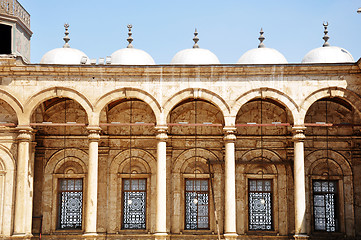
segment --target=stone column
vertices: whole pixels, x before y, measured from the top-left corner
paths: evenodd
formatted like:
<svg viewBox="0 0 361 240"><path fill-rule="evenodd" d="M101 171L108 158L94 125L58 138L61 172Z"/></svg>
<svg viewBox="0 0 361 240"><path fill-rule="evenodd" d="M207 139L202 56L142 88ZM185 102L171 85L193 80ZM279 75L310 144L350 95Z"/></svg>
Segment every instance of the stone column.
<svg viewBox="0 0 361 240"><path fill-rule="evenodd" d="M30 156L30 145L32 138L32 127L17 127L19 133L17 137L18 145L17 167L16 178L16 186L15 207L14 226L14 230L13 234L19 236L31 237L32 223L32 213L33 201L32 194L33 190L32 185L31 166L32 166Z"/></svg>
<svg viewBox="0 0 361 240"><path fill-rule="evenodd" d="M85 219L85 235L97 235L97 205L98 183L98 145L100 138L100 127L88 127L89 135L88 134L89 144L89 161L88 165L87 188L86 200Z"/></svg>
<svg viewBox="0 0 361 240"><path fill-rule="evenodd" d="M166 158L167 154L166 149L166 141L168 137L166 131L168 127L161 126L156 127L157 133L156 137L157 141L157 173L156 186L157 198L156 207L157 205L156 212L156 220L155 239L166 239L168 235L167 232L167 183Z"/></svg>
<svg viewBox="0 0 361 240"><path fill-rule="evenodd" d="M225 134L224 138L225 146L225 216L224 231L224 235L225 239L237 239L236 226L236 207L235 184L235 143L236 137L234 133L236 129L232 127L225 127L224 130Z"/></svg>
<svg viewBox="0 0 361 240"><path fill-rule="evenodd" d="M306 227L306 197L305 180L304 157L304 140L305 138L304 131L306 128L302 126L293 127L294 154L294 185L295 217L295 232L294 239L308 239Z"/></svg>

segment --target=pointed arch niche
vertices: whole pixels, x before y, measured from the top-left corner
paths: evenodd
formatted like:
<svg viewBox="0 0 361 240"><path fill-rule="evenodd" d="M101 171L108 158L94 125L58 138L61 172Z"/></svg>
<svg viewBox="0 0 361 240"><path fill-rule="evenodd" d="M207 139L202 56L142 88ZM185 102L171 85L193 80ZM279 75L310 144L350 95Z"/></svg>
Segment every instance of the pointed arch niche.
<svg viewBox="0 0 361 240"><path fill-rule="evenodd" d="M145 229L133 230L140 233L154 232L155 227L156 201L156 160L154 156L147 151L137 148L133 148L130 153L130 149L124 150L114 157L109 166L109 183L108 187L109 195L107 214L108 229L108 233L113 233L130 231L122 228L123 206L124 199L123 198L123 183L124 179L146 179L146 201L145 205L146 217Z"/></svg>
<svg viewBox="0 0 361 240"><path fill-rule="evenodd" d="M87 190L86 181L86 177L88 166L88 154L79 149L71 148L63 149L56 152L46 160L48 156L44 156L45 166L43 184L43 194L41 208L41 212L43 216L42 234L49 234L55 233L62 234L67 234L69 233L62 230L58 230L58 201L59 179L82 179L83 184L82 188L83 194L82 217L83 221L82 228L84 227L84 212L86 201L84 201L84 196ZM76 231L82 232L82 229Z"/></svg>
<svg viewBox="0 0 361 240"><path fill-rule="evenodd" d="M193 234L200 230L186 230L185 223L185 191L186 187L185 185L186 179L201 179L208 180L209 198L208 197L209 223L209 229L204 231L217 233L214 211L214 201L216 206L217 214L219 222L219 227L222 234L223 225L223 221L219 221L224 217L224 178L223 161L220 160L222 156L219 156L214 152L199 146L197 149L193 148L185 150L177 156L173 162L172 173L171 172L172 178L172 192L171 211L172 215L171 232L176 234L181 233L185 235L188 234ZM211 188L209 169L213 175L214 200L211 193Z"/></svg>
<svg viewBox="0 0 361 240"><path fill-rule="evenodd" d="M249 208L250 200L249 202L250 180L271 180L272 194L272 229L266 231L286 237L293 226L293 216L290 208L293 204L293 182L291 166L279 156L276 152L266 149L264 149L262 153L261 149L253 149L246 152L236 160L236 194L237 216L237 234L252 234L252 230L250 229Z"/></svg>
<svg viewBox="0 0 361 240"><path fill-rule="evenodd" d="M308 188L309 195L306 199L306 204L308 205L307 222L311 223L308 227L310 231L313 235L322 234L317 232L314 227L314 215L313 208L314 210L313 195L313 181L319 180L320 181L332 181L336 182L337 193L336 194L336 217L338 220L338 224L336 232L350 236L354 235L355 228L354 223L354 203L353 176L351 166L348 160L343 155L336 151L323 149L309 153L305 158L306 182L306 189Z"/></svg>
<svg viewBox="0 0 361 240"><path fill-rule="evenodd" d="M12 155L8 149L0 145L0 224L0 234L6 236L10 236L12 227L12 222L13 220L11 216L13 216L14 200L13 201L14 193L14 184L15 170L14 159Z"/></svg>

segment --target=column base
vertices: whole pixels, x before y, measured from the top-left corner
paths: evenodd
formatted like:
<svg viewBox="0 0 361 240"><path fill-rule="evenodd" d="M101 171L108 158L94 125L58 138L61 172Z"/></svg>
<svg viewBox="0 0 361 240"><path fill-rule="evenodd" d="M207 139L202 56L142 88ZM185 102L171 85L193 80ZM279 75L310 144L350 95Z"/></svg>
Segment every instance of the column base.
<svg viewBox="0 0 361 240"><path fill-rule="evenodd" d="M90 240L96 240L98 236L99 235L95 232L87 232L89 233L85 233L81 236L83 236L83 239Z"/></svg>
<svg viewBox="0 0 361 240"><path fill-rule="evenodd" d="M16 233L14 233L11 237L11 239L19 239L26 240L30 240L33 236L32 234Z"/></svg>
<svg viewBox="0 0 361 240"><path fill-rule="evenodd" d="M226 233L224 234L223 235L225 240L233 240L237 239L238 235L235 233Z"/></svg>
<svg viewBox="0 0 361 240"><path fill-rule="evenodd" d="M155 240L168 240L169 238L169 237L168 233L156 233L154 234Z"/></svg>
<svg viewBox="0 0 361 240"><path fill-rule="evenodd" d="M308 240L309 238L309 236L305 234L296 234L295 236L294 234L294 239L297 240Z"/></svg>

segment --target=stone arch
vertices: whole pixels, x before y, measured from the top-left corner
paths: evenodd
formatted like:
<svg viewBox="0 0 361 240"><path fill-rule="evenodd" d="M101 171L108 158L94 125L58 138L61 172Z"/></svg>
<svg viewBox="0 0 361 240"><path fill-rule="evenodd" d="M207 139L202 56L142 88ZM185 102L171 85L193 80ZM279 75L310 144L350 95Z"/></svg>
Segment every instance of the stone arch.
<svg viewBox="0 0 361 240"><path fill-rule="evenodd" d="M0 234L4 236L10 236L12 227L13 217L12 219L13 213L14 192L15 180L15 161L13 156L7 148L0 144Z"/></svg>
<svg viewBox="0 0 361 240"><path fill-rule="evenodd" d="M262 157L262 153L261 149L252 149L242 154L242 155L239 159L240 161L245 162L250 162L256 159L258 159ZM278 162L282 162L282 160L280 156L275 152L271 150L267 149L263 149L263 158L272 163Z"/></svg>
<svg viewBox="0 0 361 240"><path fill-rule="evenodd" d="M152 95L147 92L140 89L132 88L120 88L122 89L117 89L107 93L99 98L96 103L94 109L95 115L100 116L100 113L105 106L115 100L117 100L127 98L135 98L141 100L150 106L156 118L157 124L161 123L162 122L161 115L161 109L160 105L157 101Z"/></svg>
<svg viewBox="0 0 361 240"><path fill-rule="evenodd" d="M138 163L142 164L146 163L146 165L144 165L144 170L147 170L147 173L155 173L156 171L156 160L153 155L146 151L142 149L136 149L132 148L132 153L130 156L130 149L125 150L116 155L111 162L109 166L109 171L111 174L115 174L120 173L125 169L127 168L127 164L129 164L129 158L131 157L137 159ZM137 163L136 161L135 164Z"/></svg>
<svg viewBox="0 0 361 240"><path fill-rule="evenodd" d="M313 103L314 103L318 100L329 97L330 98L334 97L338 97L346 101L355 109L357 113L361 116L360 108L359 110L356 106L361 106L361 98L355 93L349 90L343 88L337 87L330 87L326 88L320 89L312 93L306 97L300 106L300 114L299 112L300 120L300 124L303 124L306 116L307 112Z"/></svg>
<svg viewBox="0 0 361 240"><path fill-rule="evenodd" d="M79 92L75 90L69 88L61 87L53 87L51 88L45 89L31 96L25 105L24 110L25 108L24 114L25 118L21 124L22 125L27 125L30 123L30 119L32 114L39 105L43 102L52 98L61 98L66 97L71 99L75 101L80 104L86 113L88 118L89 125L94 125L93 116L93 107L89 100L83 95Z"/></svg>
<svg viewBox="0 0 361 240"><path fill-rule="evenodd" d="M197 152L195 148L194 148L183 151L174 161L172 172L177 173L182 173L183 170L186 169L187 163L188 163L195 157L199 157L197 158L203 159L202 162L206 162L208 160L212 162L216 162L216 161L220 162L220 160L215 153L212 152L206 149L200 148L197 149Z"/></svg>
<svg viewBox="0 0 361 240"><path fill-rule="evenodd" d="M109 223L109 232L118 232L120 228L121 217L121 198L120 196L122 191L121 182L121 177L129 178L129 170L130 158L132 158L132 172L136 171L137 174L143 178L147 178L150 181L147 185L147 190L151 190L148 198L149 202L148 203L150 207L148 209L149 215L155 215L155 210L151 207L155 203L153 202L152 193L155 193L156 176L156 160L154 156L150 153L142 149L132 148L132 152L128 149L121 152L116 155L112 160L108 166L109 170L109 203L108 207L109 211L108 217ZM150 229L149 225L150 225L149 219L152 219L149 217L147 217L147 229Z"/></svg>
<svg viewBox="0 0 361 240"><path fill-rule="evenodd" d="M201 99L205 100L215 105L222 113L225 120L226 126L227 124L227 116L229 116L230 109L228 105L224 99L217 94L208 90L204 89L196 88L187 88L177 93L167 100L163 106L163 115L164 119L162 120L166 121L166 119L174 107L182 101L190 98Z"/></svg>
<svg viewBox="0 0 361 240"><path fill-rule="evenodd" d="M237 159L236 172L236 189L237 215L244 218L247 218L247 211L245 211L249 206L249 197L248 199L249 183L250 180L267 180L272 182L272 208L274 212L272 218L274 230L285 235L288 233L289 216L288 214L289 204L288 200L290 196L288 196L287 190L292 182L289 166L283 163L282 159L278 153L267 149L251 149L243 154ZM248 230L248 221L237 222L237 231L243 234ZM283 222L279 220L283 218ZM261 155L264 158L261 160Z"/></svg>
<svg viewBox="0 0 361 240"><path fill-rule="evenodd" d="M82 174L87 172L87 164L88 154L85 152L79 149L73 148L69 148L71 149L63 149L58 151L51 156L50 157L46 164L44 174L49 174L56 173L60 170L62 166L68 160L63 160L66 159L72 159L68 161L72 161L73 161L79 164L83 170Z"/></svg>
<svg viewBox="0 0 361 240"><path fill-rule="evenodd" d="M354 228L354 202L353 175L351 165L347 158L338 152L331 150L317 150L305 156L306 185L309 189L309 195L305 203L309 206L307 214L308 222L311 222L313 201L312 200L312 180L316 179L329 180L337 180L339 189L338 192L339 205L344 207L338 208L340 232L346 233L346 235L352 235Z"/></svg>
<svg viewBox="0 0 361 240"><path fill-rule="evenodd" d="M217 208L222 209L222 202L224 202L224 195L221 194L224 188L223 170L220 157L217 157L216 153L203 148L193 148L185 150L174 159L172 169L172 180L171 184L172 192L172 199L174 199L174 203L172 207L173 216L172 221L172 227L175 232L179 232L185 229L184 223L185 209L185 191L186 187L185 179L190 178L210 178L207 159L212 162L213 185L209 186L209 190L213 186L215 199L217 199ZM209 227L211 231L215 231L216 227L213 213L213 204L209 205L210 214ZM195 157L197 157L197 163L196 168L198 176L194 175L194 169ZM223 219L223 211L220 209L219 218ZM213 196L210 195L209 201L212 202ZM213 164L213 163L218 162L221 164ZM221 222L220 228L223 227Z"/></svg>
<svg viewBox="0 0 361 240"><path fill-rule="evenodd" d="M339 169L339 171L335 169L333 170L336 172L342 173L342 176L352 176L352 169L350 163L344 156L337 152L332 150L317 150L310 153L306 156L305 157L305 168L306 170L308 175L312 175L314 168L326 161L327 155L329 160L331 160L331 164Z"/></svg>
<svg viewBox="0 0 361 240"><path fill-rule="evenodd" d="M44 172L43 185L42 210L43 208L43 233L48 234L56 229L57 215L57 196L56 194L58 182L58 178L62 177L71 178L83 178L83 192L86 192L86 176L88 165L88 154L80 149L72 148L63 149L56 152L50 156L45 166ZM82 207L85 208L86 201Z"/></svg>
<svg viewBox="0 0 361 240"><path fill-rule="evenodd" d="M261 149L253 149L244 153L240 158L240 162L241 162L246 165L243 171L246 173L250 173L257 174L262 171L263 173L270 174L278 174L278 169L276 165L274 163L282 161L280 156L275 152L267 149L263 149L263 156ZM255 164L251 163L256 161L259 162L259 163ZM265 161L263 162L265 163L261 162L258 161ZM258 160L262 158L262 160ZM251 164L246 164L249 163Z"/></svg>
<svg viewBox="0 0 361 240"><path fill-rule="evenodd" d="M15 112L18 120L20 122L23 115L24 109L24 108L21 102L14 96L7 91L0 89L0 99L1 99L7 103Z"/></svg>
<svg viewBox="0 0 361 240"><path fill-rule="evenodd" d="M297 123L298 117L298 110L299 108L295 101L289 96L282 92L278 90L270 88L257 88L259 89L254 89L247 92L238 97L232 106L230 113L230 116L232 116L232 125L236 124L235 123L236 117L238 112L244 104L251 100L255 98L269 98L274 100L285 106L290 111L295 124L299 124Z"/></svg>

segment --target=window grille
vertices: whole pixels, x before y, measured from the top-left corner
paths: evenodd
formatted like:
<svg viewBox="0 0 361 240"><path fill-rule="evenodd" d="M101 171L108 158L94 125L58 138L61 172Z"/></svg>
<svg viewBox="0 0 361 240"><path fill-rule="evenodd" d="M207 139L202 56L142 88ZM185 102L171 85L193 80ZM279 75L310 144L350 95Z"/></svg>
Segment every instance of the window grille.
<svg viewBox="0 0 361 240"><path fill-rule="evenodd" d="M314 227L315 231L337 232L338 228L338 223L336 207L337 207L337 181L317 180L313 180L313 197Z"/></svg>
<svg viewBox="0 0 361 240"><path fill-rule="evenodd" d="M122 229L146 229L146 179L123 179L123 218Z"/></svg>
<svg viewBox="0 0 361 240"><path fill-rule="evenodd" d="M185 229L190 230L205 229L209 229L209 192L208 179L186 179L185 182Z"/></svg>
<svg viewBox="0 0 361 240"><path fill-rule="evenodd" d="M82 229L82 221L83 199L83 179L59 179L58 198L59 203L58 222L58 229Z"/></svg>
<svg viewBox="0 0 361 240"><path fill-rule="evenodd" d="M258 180L249 180L249 230L264 231L268 231L273 230L272 223L272 180L264 179Z"/></svg>

